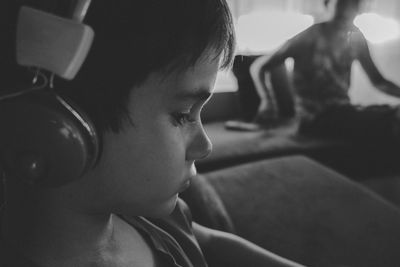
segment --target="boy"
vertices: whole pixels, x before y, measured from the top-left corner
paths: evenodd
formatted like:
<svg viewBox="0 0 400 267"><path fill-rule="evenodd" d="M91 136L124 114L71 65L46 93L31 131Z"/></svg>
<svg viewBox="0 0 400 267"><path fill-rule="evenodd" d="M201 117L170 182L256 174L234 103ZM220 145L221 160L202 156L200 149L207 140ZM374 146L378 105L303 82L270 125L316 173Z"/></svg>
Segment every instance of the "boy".
<svg viewBox="0 0 400 267"><path fill-rule="evenodd" d="M354 26L353 21L360 10L363 0L337 0L335 4L335 11L331 20L313 25L288 41L271 56L260 57L251 65L251 75L262 101L259 110L258 117L259 121L268 120L268 89L264 81L264 73L284 62L286 58L290 57L294 58L294 83L298 113L301 119L300 132L312 134L325 135L342 138L351 138L355 140L373 139L399 140L399 112L397 107L381 106L360 107L352 105L348 94L350 83L352 63L356 60L360 62L367 75L376 88L383 92L396 97L400 97L400 88L392 82L384 78L375 65L371 57L366 39L358 28ZM324 1L327 7L330 1Z"/></svg>
<svg viewBox="0 0 400 267"><path fill-rule="evenodd" d="M90 116L99 135L101 152L96 164L79 179L58 187L39 186L7 174L5 178L6 197L1 216L0 266L144 266L207 266L206 259L217 266L300 266L272 254L236 236L208 229L191 222L189 210L178 197L179 193L188 187L192 178L196 175L195 160L205 157L211 150L211 144L203 129L200 118L201 108L211 96L218 68L228 67L232 59L235 43L231 17L226 2L222 0L182 0L163 1L156 0L136 1L117 0L113 1L93 1L84 22L92 27L96 33L93 45L87 58L76 78L71 83L56 79L55 86L59 93L71 99Z"/></svg>

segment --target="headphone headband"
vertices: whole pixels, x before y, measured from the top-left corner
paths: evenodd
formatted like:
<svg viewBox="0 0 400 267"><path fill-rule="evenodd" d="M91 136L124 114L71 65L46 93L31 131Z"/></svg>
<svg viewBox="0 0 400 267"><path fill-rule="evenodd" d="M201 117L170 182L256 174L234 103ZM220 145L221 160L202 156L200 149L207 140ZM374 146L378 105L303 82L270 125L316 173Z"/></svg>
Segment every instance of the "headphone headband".
<svg viewBox="0 0 400 267"><path fill-rule="evenodd" d="M42 68L69 80L75 77L87 55L93 40L94 34L93 30L88 26L74 20L64 18L25 6L20 9L18 20L17 31L17 63L22 66L32 66ZM82 18L82 13L78 13L74 15L80 19Z"/></svg>

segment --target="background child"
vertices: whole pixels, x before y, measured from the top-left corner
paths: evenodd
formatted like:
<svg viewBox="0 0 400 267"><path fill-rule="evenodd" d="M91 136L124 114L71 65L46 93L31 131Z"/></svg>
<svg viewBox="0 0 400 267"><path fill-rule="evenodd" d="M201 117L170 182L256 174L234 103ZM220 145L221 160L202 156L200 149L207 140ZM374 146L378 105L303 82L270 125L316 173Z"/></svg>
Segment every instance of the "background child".
<svg viewBox="0 0 400 267"><path fill-rule="evenodd" d="M257 90L261 98L261 102L257 118L261 124L269 119L268 95L268 89L264 79L264 74L290 57L294 59L294 66L293 81L298 115L301 120L300 132L304 133L356 140L387 140L400 142L399 119L399 109L388 105L360 106L353 105L348 94L350 85L352 63L358 60L374 86L381 91L396 97L400 97L400 88L381 74L372 60L366 39L362 33L353 23L363 4L363 0L336 0L335 5L335 11L331 20L313 25L289 40L271 56L260 57L251 65L251 74ZM324 1L327 6L331 1Z"/></svg>

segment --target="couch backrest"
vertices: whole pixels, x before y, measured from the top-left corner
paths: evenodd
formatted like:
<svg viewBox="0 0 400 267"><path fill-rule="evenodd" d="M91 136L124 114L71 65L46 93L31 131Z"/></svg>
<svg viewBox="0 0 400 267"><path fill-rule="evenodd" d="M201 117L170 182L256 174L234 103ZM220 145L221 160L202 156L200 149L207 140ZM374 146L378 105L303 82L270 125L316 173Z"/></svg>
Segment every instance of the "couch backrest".
<svg viewBox="0 0 400 267"><path fill-rule="evenodd" d="M219 92L215 93L208 103L204 107L201 115L203 123L207 123L219 121L224 121L232 119L238 119L241 115L241 109L238 96L237 97L237 92L229 91L231 92Z"/></svg>
<svg viewBox="0 0 400 267"><path fill-rule="evenodd" d="M292 81L292 71L290 67L290 64L287 60L286 62L278 66L272 70L270 76L270 80L272 87L273 93L275 97L276 103L278 107L280 117L285 118L293 117L295 114L295 105L293 88Z"/></svg>

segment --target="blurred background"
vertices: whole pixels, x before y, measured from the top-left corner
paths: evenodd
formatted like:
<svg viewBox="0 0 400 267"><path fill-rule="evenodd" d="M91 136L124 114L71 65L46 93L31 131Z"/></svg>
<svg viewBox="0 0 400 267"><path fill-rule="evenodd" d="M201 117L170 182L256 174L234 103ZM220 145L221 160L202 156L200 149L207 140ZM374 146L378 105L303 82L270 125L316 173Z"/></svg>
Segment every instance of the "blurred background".
<svg viewBox="0 0 400 267"><path fill-rule="evenodd" d="M237 55L253 55L270 54L288 39L313 24L329 19L332 14L335 0L331 0L327 9L324 5L324 0L228 0L235 22L238 41ZM354 23L364 34L368 41L372 56L377 66L385 77L400 85L400 0L365 0L360 16L355 19ZM372 104L377 103L400 104L400 100L383 94L373 87L357 62L353 66L350 94L353 103L360 104ZM228 71L219 73L216 86L216 92L237 91L237 83L232 73Z"/></svg>

